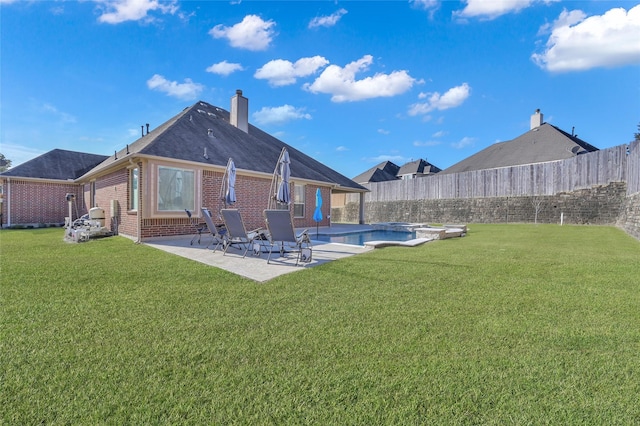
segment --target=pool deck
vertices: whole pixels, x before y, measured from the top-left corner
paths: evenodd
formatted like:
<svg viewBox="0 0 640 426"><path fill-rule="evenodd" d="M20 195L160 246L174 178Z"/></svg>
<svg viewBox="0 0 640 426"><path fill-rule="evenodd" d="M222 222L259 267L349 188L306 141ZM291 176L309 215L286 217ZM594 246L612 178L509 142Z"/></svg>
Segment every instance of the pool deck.
<svg viewBox="0 0 640 426"><path fill-rule="evenodd" d="M274 253L269 264L267 264L267 254L263 253L258 257L252 255L251 249L246 257L242 257L243 252L231 247L225 256L220 248L214 252L211 248L205 248L211 240L210 236L203 236L200 244L189 245L193 235L162 238L155 238L147 240L143 244L205 264L223 269L261 283L268 281L281 275L291 273L346 257L367 252L373 249L373 247L330 243L314 240L316 233L316 228L306 228L311 238L313 249L311 262L296 264L296 254L286 254L283 258L279 257L279 253ZM325 235L337 235L372 230L372 226L366 225L339 224L328 227L318 227L318 233Z"/></svg>
<svg viewBox="0 0 640 426"><path fill-rule="evenodd" d="M321 235L337 235L376 230L374 226L368 225L346 224L335 224L331 226L314 227L306 228L311 239L313 248L311 261L305 263L301 262L296 266L297 255L293 253L286 254L282 258L275 251L267 265L267 253L262 253L255 257L250 249L246 257L242 257L243 252L232 246L225 256L220 248L214 252L213 247L206 249L207 245L212 240L210 236L203 234L200 244L189 245L193 235L155 238L144 241L146 245L205 264L223 269L261 283L268 281L281 275L291 273L339 259L367 252L376 248L391 246L413 247L437 239L432 236L426 236L407 241L366 241L364 246L325 242L314 239L316 232ZM297 229L298 234L304 229Z"/></svg>

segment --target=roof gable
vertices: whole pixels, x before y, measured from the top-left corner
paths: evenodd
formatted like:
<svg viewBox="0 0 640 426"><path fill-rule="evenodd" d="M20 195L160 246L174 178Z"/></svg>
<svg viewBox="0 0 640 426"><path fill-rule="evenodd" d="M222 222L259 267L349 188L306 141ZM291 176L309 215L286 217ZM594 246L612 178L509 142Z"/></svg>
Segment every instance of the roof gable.
<svg viewBox="0 0 640 426"><path fill-rule="evenodd" d="M423 175L439 173L442 170L423 159L420 159L404 164L397 173L398 176L408 175L425 174Z"/></svg>
<svg viewBox="0 0 640 426"><path fill-rule="evenodd" d="M54 149L33 159L12 168L2 173L1 176L6 177L19 177L43 179L66 180L75 180L108 158L107 156L59 149Z"/></svg>
<svg viewBox="0 0 640 426"><path fill-rule="evenodd" d="M376 182L388 181L397 179L397 173L400 168L397 165L390 161L384 161L353 178L354 181L359 183Z"/></svg>
<svg viewBox="0 0 640 426"><path fill-rule="evenodd" d="M578 138L569 134L550 124L546 123L529 131L510 141L496 143L461 161L444 170L445 174L502 167L561 160L573 157L588 152L597 151L597 148Z"/></svg>

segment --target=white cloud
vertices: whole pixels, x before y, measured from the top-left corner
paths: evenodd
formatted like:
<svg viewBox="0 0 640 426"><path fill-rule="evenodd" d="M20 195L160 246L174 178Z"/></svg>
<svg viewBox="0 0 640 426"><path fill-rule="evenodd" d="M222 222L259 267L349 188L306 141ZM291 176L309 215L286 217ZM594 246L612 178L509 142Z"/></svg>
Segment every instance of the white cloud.
<svg viewBox="0 0 640 426"><path fill-rule="evenodd" d="M342 16L348 13L344 8L339 9L339 10L328 16L319 17L313 18L310 22L308 26L310 28L315 28L323 26L324 27L330 27L335 25L340 20Z"/></svg>
<svg viewBox="0 0 640 426"><path fill-rule="evenodd" d="M413 144L413 146L420 147L430 147L439 145L442 143L439 141L414 141Z"/></svg>
<svg viewBox="0 0 640 426"><path fill-rule="evenodd" d="M254 77L258 79L264 79L268 80L271 86L281 86L295 84L297 77L304 77L313 74L330 62L322 56L315 56L300 59L294 63L286 60L279 59L270 61L257 70Z"/></svg>
<svg viewBox="0 0 640 426"><path fill-rule="evenodd" d="M367 157L363 159L365 161L369 163L380 163L386 161L390 161L397 164L402 164L408 162L407 158L400 155L391 155L384 154L374 157Z"/></svg>
<svg viewBox="0 0 640 426"><path fill-rule="evenodd" d="M470 95L471 89L467 82L462 84L462 85L451 88L443 95L437 92L429 94L420 94L419 99L428 99L427 102L421 103L416 103L410 106L408 114L412 116L426 114L434 110L444 110L460 106Z"/></svg>
<svg viewBox="0 0 640 426"><path fill-rule="evenodd" d="M415 7L426 10L436 9L438 8L440 4L440 0L409 0L409 4L410 3Z"/></svg>
<svg viewBox="0 0 640 426"><path fill-rule="evenodd" d="M278 107L264 107L259 111L253 113L253 119L258 124L282 124L289 121L299 119L310 119L312 118L310 114L304 112L304 108L296 108L290 105L286 104Z"/></svg>
<svg viewBox="0 0 640 426"><path fill-rule="evenodd" d="M389 74L377 73L373 76L359 80L355 78L356 73L367 70L373 59L371 55L366 55L359 60L349 63L343 68L336 65L329 65L312 84L305 84L304 88L313 93L324 93L331 94L333 102L357 101L379 97L389 97L398 95L405 92L411 88L416 80L405 71L394 71Z"/></svg>
<svg viewBox="0 0 640 426"><path fill-rule="evenodd" d="M225 60L224 61L214 64L205 69L206 71L212 73L227 76L234 72L243 70L242 64L234 63L230 63Z"/></svg>
<svg viewBox="0 0 640 426"><path fill-rule="evenodd" d="M348 148L344 146L338 146L336 149L336 151L341 152L349 151L349 148Z"/></svg>
<svg viewBox="0 0 640 426"><path fill-rule="evenodd" d="M175 14L178 9L176 0L169 1L151 0L94 0L104 6L105 12L99 16L98 21L111 24L116 24L128 21L135 21L142 20L151 21L154 19L147 14L151 11L158 11L164 14Z"/></svg>
<svg viewBox="0 0 640 426"><path fill-rule="evenodd" d="M241 22L229 27L220 24L211 29L208 33L215 38L224 38L229 39L230 46L255 51L267 50L275 34L272 28L275 24L274 20L265 21L257 15L247 15Z"/></svg>
<svg viewBox="0 0 640 426"><path fill-rule="evenodd" d="M156 74L147 81L147 85L149 89L163 92L170 96L176 97L181 99L190 100L195 99L204 90L204 86L198 83L194 83L191 79L187 78L185 79L184 83L179 83L175 81L170 81L160 75Z"/></svg>
<svg viewBox="0 0 640 426"><path fill-rule="evenodd" d="M481 0L466 0L466 5L463 10L454 12L454 17L467 18L481 18L490 20L509 13L516 13L523 9L529 7L535 3L550 3L558 0L497 0L493 1Z"/></svg>
<svg viewBox="0 0 640 426"><path fill-rule="evenodd" d="M460 149L464 148L468 146L472 146L475 142L475 138L469 137L463 137L460 141L452 143L451 144L452 147L456 149Z"/></svg>
<svg viewBox="0 0 640 426"><path fill-rule="evenodd" d="M441 130L442 131L438 131L432 134L432 137L437 138L439 138L445 136L448 132Z"/></svg>
<svg viewBox="0 0 640 426"><path fill-rule="evenodd" d="M378 129L377 132L384 135L389 135L390 133L390 131L383 129Z"/></svg>
<svg viewBox="0 0 640 426"><path fill-rule="evenodd" d="M42 105L43 111L53 115L59 119L63 123L76 123L76 117L68 113L60 111L54 106L50 104L46 103Z"/></svg>
<svg viewBox="0 0 640 426"><path fill-rule="evenodd" d="M608 11L603 15L599 15L588 17L581 11L563 11L551 27L551 34L546 44L545 52L533 54L531 58L538 66L549 71L563 72L570 71L580 71L598 67L614 67L640 63L640 4L627 11L622 8L615 8ZM544 27L540 30L548 29Z"/></svg>

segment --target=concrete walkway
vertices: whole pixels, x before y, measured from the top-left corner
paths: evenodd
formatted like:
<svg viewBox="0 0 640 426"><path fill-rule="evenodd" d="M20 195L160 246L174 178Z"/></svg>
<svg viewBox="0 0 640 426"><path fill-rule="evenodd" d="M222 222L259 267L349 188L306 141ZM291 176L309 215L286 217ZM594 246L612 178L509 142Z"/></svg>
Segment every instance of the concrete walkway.
<svg viewBox="0 0 640 426"><path fill-rule="evenodd" d="M316 229L308 229L312 240L313 250L311 263L300 263L295 267L297 253L290 253L281 258L278 253L274 253L269 264L267 264L268 253L263 253L258 257L254 256L250 249L246 257L242 258L243 252L232 246L225 256L220 248L213 253L213 246L208 249L205 248L211 240L211 236L203 236L200 244L189 245L193 235L174 237L150 239L144 242L146 245L199 262L226 270L258 282L264 282L284 274L294 272L342 258L370 251L371 247L321 242L313 239ZM372 228L366 225L341 225L319 228L319 234L339 235L346 233L369 230Z"/></svg>

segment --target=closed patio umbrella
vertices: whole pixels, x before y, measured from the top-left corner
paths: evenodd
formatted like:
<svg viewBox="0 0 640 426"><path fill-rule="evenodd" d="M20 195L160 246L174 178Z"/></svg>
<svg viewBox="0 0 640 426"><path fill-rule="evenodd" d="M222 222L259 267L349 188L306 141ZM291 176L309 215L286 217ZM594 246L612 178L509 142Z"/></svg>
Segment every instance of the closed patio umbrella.
<svg viewBox="0 0 640 426"><path fill-rule="evenodd" d="M236 174L236 170L235 165L232 159L233 158L229 158L223 179L220 193L220 197L224 202L226 208L229 205L233 204L237 201L236 196L235 188Z"/></svg>
<svg viewBox="0 0 640 426"><path fill-rule="evenodd" d="M227 177L228 181L227 184L227 188L225 196L225 202L228 204L233 204L237 201L236 196L235 188L236 174L236 170L235 165L232 159L229 159L227 167Z"/></svg>
<svg viewBox="0 0 640 426"><path fill-rule="evenodd" d="M316 231L316 235L318 235L319 224L323 219L322 210L321 212L322 202L322 197L320 188L317 188L316 195L315 210L313 215L313 219L316 223L317 230Z"/></svg>
<svg viewBox="0 0 640 426"><path fill-rule="evenodd" d="M291 201L291 197L289 184L290 174L290 161L288 151L284 148L280 158L279 164L279 168L280 182L277 190L276 199L278 202L289 205Z"/></svg>

